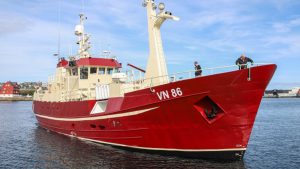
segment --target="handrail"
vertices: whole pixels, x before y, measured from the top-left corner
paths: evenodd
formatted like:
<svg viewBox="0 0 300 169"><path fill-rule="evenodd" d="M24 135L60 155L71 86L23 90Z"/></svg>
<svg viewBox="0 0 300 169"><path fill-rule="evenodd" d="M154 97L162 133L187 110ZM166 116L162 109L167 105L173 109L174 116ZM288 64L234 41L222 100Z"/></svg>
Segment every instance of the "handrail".
<svg viewBox="0 0 300 169"><path fill-rule="evenodd" d="M126 93L126 89L128 93L130 91L134 91L133 89L139 86L139 89L143 89L148 87L152 88L151 87L158 85L169 83L169 82L169 81L156 84L153 83L153 80L161 78L166 78L167 76L167 79L172 78L174 79L170 81L171 82L172 82L179 81L175 78L179 75L183 75L186 74L190 75L186 78L180 78L179 80L189 79L193 78L192 73L193 73L199 70L188 70L190 71L177 72L169 75L165 75L149 78L137 80L129 81L128 80L127 84L132 84L132 86L128 87L122 88L123 91L121 92ZM248 71L248 81L252 80L251 79L250 72L251 67L254 67L262 65L271 64L273 63L253 63L251 64L242 64L236 65L222 66L207 68L199 69L203 71L201 72L208 73L204 71L206 70L210 70L209 71L213 70L217 70L229 68L237 68L240 66L247 66ZM217 74L215 73L209 73L205 75L202 76L205 76L213 74ZM139 83L134 83L138 81L143 82L143 84ZM131 90L127 90L129 89L131 89ZM147 82L149 83L144 83Z"/></svg>
<svg viewBox="0 0 300 169"><path fill-rule="evenodd" d="M201 69L199 69L203 71L204 70L213 70L217 69L230 68L242 66L248 66L246 67L250 66L250 64L240 64L238 65L222 66L207 68ZM197 70L188 70L190 71L178 72L168 75L164 75L150 78L144 79L141 80L146 80L159 78L164 77L169 77L167 76L171 77L172 75L181 74L193 72L199 71ZM255 66L253 65L258 66L268 64L272 64L270 63L254 63L252 64L251 65L253 67Z"/></svg>

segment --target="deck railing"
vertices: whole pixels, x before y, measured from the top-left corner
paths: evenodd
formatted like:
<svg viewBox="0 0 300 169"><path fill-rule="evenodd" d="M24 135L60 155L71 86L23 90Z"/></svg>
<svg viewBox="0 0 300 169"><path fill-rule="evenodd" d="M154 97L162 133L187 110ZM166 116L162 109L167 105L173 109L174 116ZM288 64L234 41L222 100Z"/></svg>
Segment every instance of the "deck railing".
<svg viewBox="0 0 300 169"><path fill-rule="evenodd" d="M168 75L155 77L151 78L138 80L132 81L128 81L126 87L122 87L121 91L123 94L126 93L142 89L156 86L173 82L195 78L195 74L196 70L190 70L188 71L180 72ZM257 63L253 64L246 64L238 65L222 66L218 67L206 68L201 69L202 71L202 75L200 76L207 76L215 74L228 72L231 71L238 70L240 66L246 66L248 70L248 80L251 80L251 68L254 67L269 64L267 63Z"/></svg>

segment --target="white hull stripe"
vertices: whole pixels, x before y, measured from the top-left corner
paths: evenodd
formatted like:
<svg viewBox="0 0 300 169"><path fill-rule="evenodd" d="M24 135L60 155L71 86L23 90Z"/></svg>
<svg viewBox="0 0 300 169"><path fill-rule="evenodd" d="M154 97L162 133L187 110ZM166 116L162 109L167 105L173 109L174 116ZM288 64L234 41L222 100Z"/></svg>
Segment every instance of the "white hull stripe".
<svg viewBox="0 0 300 169"><path fill-rule="evenodd" d="M74 137L84 141L94 142L104 144L108 144L108 145L124 147L139 149L146 150L166 151L170 151L185 152L214 152L231 151L244 151L247 149L245 148L235 148L217 149L183 149L165 148L155 148L149 147L133 146L121 144L108 142L91 139L80 137L79 137L72 135L62 133L58 132L57 133L65 135L70 137Z"/></svg>
<svg viewBox="0 0 300 169"><path fill-rule="evenodd" d="M87 121L96 120L107 119L123 117L132 116L144 113L148 111L153 110L158 108L160 107L154 107L152 108L140 110L129 112L117 114L108 115L100 116L91 117L75 118L60 118L48 116L38 114L34 114L38 117L47 119L51 120L62 121Z"/></svg>
<svg viewBox="0 0 300 169"><path fill-rule="evenodd" d="M148 147L132 146L121 144L107 142L91 139L84 138L75 136L76 138L87 141L95 142L103 144L107 144L115 146L127 147L132 148L148 150L166 151L172 151L189 152L206 152L223 151L243 151L247 149L245 148L237 148L219 149L183 149L165 148L154 148ZM68 135L71 136L72 138L72 135Z"/></svg>

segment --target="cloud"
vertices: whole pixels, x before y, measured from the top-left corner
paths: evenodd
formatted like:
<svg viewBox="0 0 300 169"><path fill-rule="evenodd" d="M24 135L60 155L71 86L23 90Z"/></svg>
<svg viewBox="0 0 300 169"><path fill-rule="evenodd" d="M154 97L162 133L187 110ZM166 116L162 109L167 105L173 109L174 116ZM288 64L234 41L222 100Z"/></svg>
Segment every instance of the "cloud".
<svg viewBox="0 0 300 169"><path fill-rule="evenodd" d="M4 11L0 11L0 16L3 16L1 17L0 18L0 37L15 33L22 33L28 31L32 23L27 19L21 16L14 13L8 13Z"/></svg>
<svg viewBox="0 0 300 169"><path fill-rule="evenodd" d="M290 21L289 22L290 25L294 27L296 26L299 27L300 25L300 18L295 18L297 19L294 19Z"/></svg>
<svg viewBox="0 0 300 169"><path fill-rule="evenodd" d="M193 45L187 45L183 47L185 47L185 48L193 51L197 50L197 47Z"/></svg>
<svg viewBox="0 0 300 169"><path fill-rule="evenodd" d="M102 1L94 0L84 1L84 10L81 5L82 1L67 0L63 1L42 1L38 0L28 1L12 1L0 1L0 14L5 17L0 18L0 44L1 48L0 55L0 69L11 72L9 76L4 71L0 71L0 81L5 81L9 78L16 78L11 80L18 81L23 78L25 81L47 79L47 75L54 72L56 58L51 55L57 51L58 39L58 6L61 6L61 52L63 56L68 56L70 47L75 54L77 47L74 42L78 39L74 36L74 27L78 22L78 15L83 9L88 19L86 23L86 31L91 34L92 53L99 56L101 50L109 48L117 55L124 65L129 62L142 67L146 65L148 54L148 37L146 9L141 6L141 1L122 1L108 0ZM292 0L264 1L256 0L244 2L237 0L191 1L185 2L166 0L166 9L171 11L182 19L178 22L167 21L162 28L162 35L166 58L171 72L177 72L191 69L191 63L197 59L203 67L208 67L224 65L232 65L236 57L244 52L258 62L264 61L280 63L280 67L289 67L295 58L299 58L300 41L299 26L300 26L299 7L300 1ZM277 71L293 75L292 68L285 70L281 68ZM298 78L288 76L291 82ZM281 80L275 78L275 82Z"/></svg>
<svg viewBox="0 0 300 169"><path fill-rule="evenodd" d="M300 27L300 18L294 18L296 19L292 19L287 21L281 22L276 22L272 24L274 25L272 25L276 32L283 33L287 33L291 31L291 29L297 28Z"/></svg>
<svg viewBox="0 0 300 169"><path fill-rule="evenodd" d="M266 43L264 43L264 47L268 48L273 55L272 57L275 58L284 58L286 59L291 58L291 59L300 57L300 34L296 34L292 33L294 34L284 35L277 35L269 36L262 40Z"/></svg>
<svg viewBox="0 0 300 169"><path fill-rule="evenodd" d="M273 82L272 85L267 88L268 90L279 89L291 89L295 87L300 87L300 83L298 82Z"/></svg>
<svg viewBox="0 0 300 169"><path fill-rule="evenodd" d="M274 28L276 32L283 33L289 32L290 31L290 27L286 24L280 23L273 23L273 28Z"/></svg>
<svg viewBox="0 0 300 169"><path fill-rule="evenodd" d="M202 12L194 15L192 19L188 22L189 25L193 27L197 27L199 29L203 29L217 24L224 25L232 25L243 24L251 21L255 19L252 16L242 15L236 12L232 11L222 11L214 12L216 11L210 12Z"/></svg>
<svg viewBox="0 0 300 169"><path fill-rule="evenodd" d="M267 0L263 2L267 4L268 4L274 7L280 12L286 12L286 10L290 10L291 8L296 7L296 8L299 7L300 3L299 1L295 0L275 0L277 1L271 0ZM259 3L260 3L263 1L257 0L255 0Z"/></svg>
<svg viewBox="0 0 300 169"><path fill-rule="evenodd" d="M0 24L1 54L0 58L1 60L0 65L1 69L6 71L0 71L0 81L5 81L9 79L17 81L24 79L40 80L42 79L46 80L49 74L54 73L54 69L56 64L56 58L52 55L57 52L58 40L58 31L61 35L61 56L68 56L70 48L74 54L77 50L75 43L77 39L74 35L74 27L78 22L78 10L75 12L76 6L71 3L62 2L61 6L62 8L61 22L59 27L58 16L57 2L52 3L39 1L34 3L30 8L31 3L24 3L25 9L16 11L8 8L7 10L1 11L4 17L0 19ZM99 10L99 2L90 2L92 6L87 6L86 10L90 10L94 13L87 12L88 19L86 26L88 33L92 33L92 48L91 52L98 56L101 52L99 48L106 48L102 46L111 46L111 48L116 54L132 56L135 61L143 56L141 51L131 52L132 50L125 52L121 52L134 47L133 43L127 43L130 38L115 33L116 29L111 29L113 24L117 30L121 30L125 27L133 29L138 27L138 23L133 23L136 21L125 22L126 17L125 13L135 9L125 10L129 6L122 2L114 5L113 2L107 1L103 4L110 7L105 10ZM1 2L4 5L10 6L10 4ZM132 17L136 20L141 16ZM147 55L147 51L144 55L146 61ZM108 17L111 19L102 19ZM129 15L135 15L134 13ZM6 72L10 72L8 75Z"/></svg>

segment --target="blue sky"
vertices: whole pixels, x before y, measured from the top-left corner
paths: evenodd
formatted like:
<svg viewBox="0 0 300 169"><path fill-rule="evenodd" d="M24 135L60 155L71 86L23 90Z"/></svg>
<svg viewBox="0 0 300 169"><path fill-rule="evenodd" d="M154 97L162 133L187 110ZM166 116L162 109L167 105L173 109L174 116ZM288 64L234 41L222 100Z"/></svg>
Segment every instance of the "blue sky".
<svg viewBox="0 0 300 169"><path fill-rule="evenodd" d="M236 59L241 53L245 53L256 62L263 63L276 63L278 68L268 88L290 88L300 85L300 0L253 0L249 1L237 0L216 0L212 1L202 0L178 1L165 0L166 10L170 10L175 15L180 17L180 22L169 21L164 24L161 31L169 73L173 73L193 69L193 61L198 60L203 68L227 65L233 65ZM48 76L54 72L57 58L52 55L57 52L59 26L58 21L59 5L61 12L61 22L60 26L61 38L61 54L66 57L70 52L75 53L78 48L75 44L74 27L78 22L78 14L83 11L88 18L85 27L87 32L92 35L91 39L92 47L91 52L95 55L99 55L103 49L110 48L123 64L130 63L146 68L148 53L148 37L146 17L146 9L142 7L142 0L119 1L115 0L84 0L55 0L51 1L41 0L33 0L29 1L19 0L1 0L0 5L0 83L8 80L21 82L26 81L46 81Z"/></svg>

